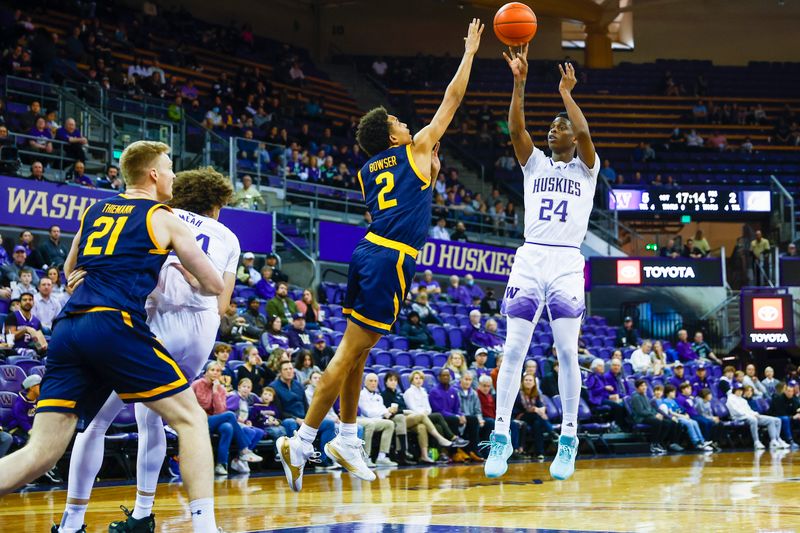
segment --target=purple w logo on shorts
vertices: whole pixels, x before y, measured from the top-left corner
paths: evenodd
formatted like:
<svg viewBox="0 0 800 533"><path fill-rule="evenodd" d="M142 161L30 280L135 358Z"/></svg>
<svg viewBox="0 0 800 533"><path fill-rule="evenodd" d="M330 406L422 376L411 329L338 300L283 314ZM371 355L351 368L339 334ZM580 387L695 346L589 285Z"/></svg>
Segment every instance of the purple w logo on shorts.
<svg viewBox="0 0 800 533"><path fill-rule="evenodd" d="M505 294L506 298L507 298L511 299L515 297L519 290L519 288L511 287L507 287Z"/></svg>

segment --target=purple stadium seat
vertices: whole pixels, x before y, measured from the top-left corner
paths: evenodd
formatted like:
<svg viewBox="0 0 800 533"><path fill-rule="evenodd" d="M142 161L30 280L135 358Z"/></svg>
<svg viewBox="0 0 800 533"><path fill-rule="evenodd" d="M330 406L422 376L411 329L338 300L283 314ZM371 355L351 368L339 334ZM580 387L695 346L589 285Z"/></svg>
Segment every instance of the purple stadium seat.
<svg viewBox="0 0 800 533"><path fill-rule="evenodd" d="M410 354L406 352L399 352L394 355L394 361L396 365L400 365L408 368L412 366L413 360Z"/></svg>
<svg viewBox="0 0 800 533"><path fill-rule="evenodd" d="M432 368L433 364L431 356L426 353L419 353L413 356L413 360L414 364L420 366L427 368Z"/></svg>
<svg viewBox="0 0 800 533"><path fill-rule="evenodd" d="M456 327L452 327L447 330L449 342L450 347L459 349L464 347L464 340L462 331Z"/></svg>
<svg viewBox="0 0 800 533"><path fill-rule="evenodd" d="M432 364L435 371L437 367L441 367L445 365L448 359L448 355L443 353L438 353L432 357Z"/></svg>
<svg viewBox="0 0 800 533"><path fill-rule="evenodd" d="M37 366L33 367L29 373L29 375L33 375L35 374L44 377L46 369L47 368L43 365L39 365L41 366Z"/></svg>
<svg viewBox="0 0 800 533"><path fill-rule="evenodd" d="M228 365L230 368L234 373L237 371L240 366L244 365L244 362L239 360L228 360Z"/></svg>
<svg viewBox="0 0 800 533"><path fill-rule="evenodd" d="M393 359L393 355L389 352L384 350L380 350L374 355L373 362L374 365L382 365L386 367L391 367L394 363Z"/></svg>
<svg viewBox="0 0 800 533"><path fill-rule="evenodd" d="M340 305L334 304L329 303L328 307L330 314L331 317L343 318L344 314L343 316L342 308Z"/></svg>
<svg viewBox="0 0 800 533"><path fill-rule="evenodd" d="M13 364L21 368L25 372L26 376L31 374L31 369L37 366L41 366L43 362L37 359L28 358L24 358L13 363L9 362L9 364Z"/></svg>
<svg viewBox="0 0 800 533"><path fill-rule="evenodd" d="M255 289L248 287L242 287L237 291L238 293L236 296L245 300L249 299L251 297L256 297L257 295Z"/></svg>
<svg viewBox="0 0 800 533"><path fill-rule="evenodd" d="M384 336L379 339L375 346L375 348L382 350L389 350L391 346L390 345L390 341Z"/></svg>
<svg viewBox="0 0 800 533"><path fill-rule="evenodd" d="M551 422L555 422L561 420L562 414L560 400L558 406L556 404L551 398L546 395L542 394L541 397L543 403L545 407L548 418Z"/></svg>
<svg viewBox="0 0 800 533"><path fill-rule="evenodd" d="M463 328L467 328L471 327L470 321L468 315L460 314L455 315L455 317L458 321L458 323L459 327Z"/></svg>
<svg viewBox="0 0 800 533"><path fill-rule="evenodd" d="M452 304L440 302L438 305L439 305L439 313L444 314L454 315L456 311L454 306Z"/></svg>
<svg viewBox="0 0 800 533"><path fill-rule="evenodd" d="M438 382L438 380L437 379L430 375L426 375L423 387L429 392L435 387Z"/></svg>
<svg viewBox="0 0 800 533"><path fill-rule="evenodd" d="M22 389L22 384L27 376L23 369L15 365L0 365L0 378L5 382L6 386L5 390L16 392Z"/></svg>
<svg viewBox="0 0 800 533"><path fill-rule="evenodd" d="M404 337L397 336L392 339L392 348L405 351L409 349L408 339Z"/></svg>
<svg viewBox="0 0 800 533"><path fill-rule="evenodd" d="M0 391L0 408L10 409L13 407L13 403L14 399L17 395L15 392L5 391ZM4 425L1 422L0 425Z"/></svg>
<svg viewBox="0 0 800 533"><path fill-rule="evenodd" d="M443 326L435 325L428 325L428 328L432 335L434 340L434 343L438 346L446 348L448 345L448 336L446 331Z"/></svg>
<svg viewBox="0 0 800 533"><path fill-rule="evenodd" d="M347 320L343 318L335 317L331 317L330 321L332 329L336 332L342 333L346 330L347 324Z"/></svg>
<svg viewBox="0 0 800 533"><path fill-rule="evenodd" d="M545 353L545 348L541 344L537 343L532 343L529 348L528 355L533 356L543 356Z"/></svg>
<svg viewBox="0 0 800 533"><path fill-rule="evenodd" d="M411 373L409 372L403 372L405 373L401 373L399 387L404 391L408 389L411 385L410 380Z"/></svg>
<svg viewBox="0 0 800 533"><path fill-rule="evenodd" d="M339 345L344 335L342 332L335 332L332 334L331 345L331 346L335 347Z"/></svg>

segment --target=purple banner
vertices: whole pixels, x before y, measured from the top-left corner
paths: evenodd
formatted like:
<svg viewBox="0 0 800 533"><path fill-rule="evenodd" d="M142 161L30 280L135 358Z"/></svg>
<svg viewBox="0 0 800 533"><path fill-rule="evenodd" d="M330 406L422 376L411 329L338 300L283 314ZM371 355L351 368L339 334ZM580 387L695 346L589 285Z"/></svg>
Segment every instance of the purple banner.
<svg viewBox="0 0 800 533"><path fill-rule="evenodd" d="M79 228L81 215L85 209L99 200L114 195L114 192L100 189L90 189L72 185L33 181L25 179L0 176L0 225L16 226L34 229L47 229L53 225L59 225L64 232L75 233ZM273 216L269 213L225 208L220 215L220 221L233 231L239 239L243 251L252 251L256 253L267 253L272 250Z"/></svg>
<svg viewBox="0 0 800 533"><path fill-rule="evenodd" d="M477 279L506 282L511 271L515 249L498 247L472 243L429 240L421 250L417 260L417 271L429 269L436 274L463 276L470 273ZM319 225L319 258L324 261L343 263L349 263L353 250L366 233L366 228L357 226L321 221Z"/></svg>

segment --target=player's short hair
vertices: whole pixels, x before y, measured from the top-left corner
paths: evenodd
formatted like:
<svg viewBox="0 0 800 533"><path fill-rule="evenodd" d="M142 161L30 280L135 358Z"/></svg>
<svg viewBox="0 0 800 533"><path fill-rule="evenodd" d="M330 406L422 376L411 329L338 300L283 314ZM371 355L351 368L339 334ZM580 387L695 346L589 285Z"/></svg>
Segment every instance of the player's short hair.
<svg viewBox="0 0 800 533"><path fill-rule="evenodd" d="M177 172L173 187L173 197L169 204L171 207L185 210L198 214L205 214L209 212L215 207L224 207L230 200L233 194L233 188L229 179L211 166L207 167Z"/></svg>
<svg viewBox="0 0 800 533"><path fill-rule="evenodd" d="M170 147L165 143L153 141L136 141L125 148L120 158L120 167L126 184L131 185L138 184L144 177L156 158L163 154L169 153Z"/></svg>
<svg viewBox="0 0 800 533"><path fill-rule="evenodd" d="M561 111L563 112L559 112L554 119L554 120L560 118L565 120L571 123L571 121L567 112L565 111Z"/></svg>
<svg viewBox="0 0 800 533"><path fill-rule="evenodd" d="M360 119L356 134L357 142L367 155L371 157L390 147L389 135L388 112L384 107L380 106L369 111Z"/></svg>

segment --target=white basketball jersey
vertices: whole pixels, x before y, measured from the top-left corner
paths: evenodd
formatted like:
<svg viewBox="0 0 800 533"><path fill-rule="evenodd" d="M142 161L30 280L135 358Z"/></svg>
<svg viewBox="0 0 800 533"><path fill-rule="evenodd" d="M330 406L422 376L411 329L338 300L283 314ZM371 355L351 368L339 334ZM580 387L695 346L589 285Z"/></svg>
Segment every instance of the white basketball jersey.
<svg viewBox="0 0 800 533"><path fill-rule="evenodd" d="M240 252L240 244L235 234L217 220L175 208L173 212L186 223L195 236L197 243L206 254L221 275L226 272L236 273ZM173 252L162 267L157 286L148 298L146 309L169 307L190 308L196 310L218 311L217 297L205 296L193 289L178 270L170 265L180 262Z"/></svg>
<svg viewBox="0 0 800 533"><path fill-rule="evenodd" d="M580 248L587 231L589 218L592 210L597 179L600 168L600 157L596 153L594 165L591 169L577 157L568 163L554 161L535 146L533 152L523 168L524 180L525 234L526 242L555 245L569 246Z"/></svg>

